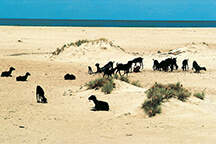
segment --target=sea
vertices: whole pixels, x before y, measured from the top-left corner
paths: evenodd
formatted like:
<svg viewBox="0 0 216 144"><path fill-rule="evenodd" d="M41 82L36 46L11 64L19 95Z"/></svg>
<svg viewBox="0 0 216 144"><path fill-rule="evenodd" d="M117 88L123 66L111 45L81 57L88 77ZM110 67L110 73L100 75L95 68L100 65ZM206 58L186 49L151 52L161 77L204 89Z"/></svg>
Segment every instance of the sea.
<svg viewBox="0 0 216 144"><path fill-rule="evenodd" d="M0 25L5 26L52 26L79 27L216 27L216 21L199 21L193 20L195 21L185 20L82 20L62 19L11 19L3 18L5 19L0 18Z"/></svg>

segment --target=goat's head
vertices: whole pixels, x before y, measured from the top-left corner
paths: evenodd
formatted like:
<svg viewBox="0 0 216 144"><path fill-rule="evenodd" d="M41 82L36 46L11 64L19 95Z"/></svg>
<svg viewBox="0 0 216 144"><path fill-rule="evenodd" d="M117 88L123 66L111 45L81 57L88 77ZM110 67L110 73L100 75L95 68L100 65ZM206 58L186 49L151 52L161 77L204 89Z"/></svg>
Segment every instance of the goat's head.
<svg viewBox="0 0 216 144"><path fill-rule="evenodd" d="M91 95L88 99L89 101L92 100L94 101L98 99L96 97L95 95Z"/></svg>

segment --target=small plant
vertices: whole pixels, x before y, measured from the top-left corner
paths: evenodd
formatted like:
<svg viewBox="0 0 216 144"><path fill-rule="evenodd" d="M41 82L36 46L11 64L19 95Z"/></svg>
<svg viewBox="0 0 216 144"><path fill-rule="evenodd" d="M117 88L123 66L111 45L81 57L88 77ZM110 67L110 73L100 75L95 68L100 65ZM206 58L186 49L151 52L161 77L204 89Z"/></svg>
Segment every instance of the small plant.
<svg viewBox="0 0 216 144"><path fill-rule="evenodd" d="M199 93L199 92L194 94L194 96L202 100L204 100L205 96L205 92L204 94L205 89L201 92L203 93Z"/></svg>
<svg viewBox="0 0 216 144"><path fill-rule="evenodd" d="M89 43L89 40L85 39L86 40L79 40L75 42L75 45L79 47L81 45L84 43Z"/></svg>
<svg viewBox="0 0 216 144"><path fill-rule="evenodd" d="M119 79L122 81L129 83L130 82L128 78L129 77L123 76L122 75Z"/></svg>
<svg viewBox="0 0 216 144"><path fill-rule="evenodd" d="M112 88L115 88L115 83L113 82L113 78L98 78L92 81L90 81L84 85L88 86L87 87L87 89L94 89L98 90L98 89L102 88L102 92L106 93L107 94L112 93L110 92L114 89Z"/></svg>
<svg viewBox="0 0 216 144"><path fill-rule="evenodd" d="M159 115L161 112L161 106L152 100L149 99L147 100L143 103L142 108L144 109L145 113L149 115L149 117L155 116L158 112Z"/></svg>
<svg viewBox="0 0 216 144"><path fill-rule="evenodd" d="M131 84L138 87L141 87L141 83L140 85L139 81L132 81Z"/></svg>
<svg viewBox="0 0 216 144"><path fill-rule="evenodd" d="M119 77L119 75L118 74L114 74L113 78L114 77L116 79L120 78Z"/></svg>
<svg viewBox="0 0 216 144"><path fill-rule="evenodd" d="M149 89L146 91L147 97L148 99L143 103L142 108L144 109L145 113L149 115L149 117L154 116L158 113L161 113L161 103L171 98L178 98L176 99L183 101L184 103L191 94L187 89L183 88L183 87L179 82L175 84L171 84L163 85L165 84L156 83Z"/></svg>
<svg viewBox="0 0 216 144"><path fill-rule="evenodd" d="M114 87L115 89L115 82L114 84L113 80L110 81L103 86L102 88L102 92L104 92L106 94L110 94L113 89Z"/></svg>

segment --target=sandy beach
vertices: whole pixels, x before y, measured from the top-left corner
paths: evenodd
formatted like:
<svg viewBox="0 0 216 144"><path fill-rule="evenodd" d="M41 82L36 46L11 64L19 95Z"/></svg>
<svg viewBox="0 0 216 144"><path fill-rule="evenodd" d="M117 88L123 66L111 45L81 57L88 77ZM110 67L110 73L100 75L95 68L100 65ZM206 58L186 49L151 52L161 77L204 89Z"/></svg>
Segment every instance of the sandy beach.
<svg viewBox="0 0 216 144"><path fill-rule="evenodd" d="M216 117L216 70L215 66L216 58L216 28L126 28L74 27L32 27L0 26L1 35L0 40L0 72L6 71L13 66L16 70L12 72L12 77L0 77L0 143L15 143L19 144L23 143L84 144L142 144L146 143L153 144L216 144L216 139L215 135L216 129L215 123ZM127 83L117 80L115 81L116 87L110 94L105 94L99 90L87 90L84 84L90 81L103 76L102 74L97 74L89 75L87 66L91 66L94 72L96 70L95 63L100 63L101 67L111 60L123 63L137 57L144 57L144 69L139 73L129 73L128 78L132 81L139 81L142 87L137 87ZM162 113L152 117L148 117L141 108L142 103L147 99L145 91L151 87L156 82L166 84L179 82L192 93L189 99L185 103L176 99L171 99L167 102L162 104ZM162 60L171 57L176 57L179 69L172 72L154 71L152 70L153 63L152 59ZM70 47L66 49L58 55L51 55L56 49L73 42L84 39L91 40L105 38L114 45L112 47L106 43L90 43L76 48ZM100 100L107 101L110 106L110 111L90 111L94 104L88 101L88 97L93 94ZM42 86L48 100L47 104L36 103L36 85ZM191 69L194 59L198 62L200 66L205 66L207 70L196 73ZM27 72L31 73L27 82L17 82L16 77L24 74ZM189 59L189 71L182 71L181 67L183 59ZM70 81L65 81L63 76L67 73L71 73L76 76L76 80ZM203 91L205 88L205 99L201 100L193 96L194 93Z"/></svg>

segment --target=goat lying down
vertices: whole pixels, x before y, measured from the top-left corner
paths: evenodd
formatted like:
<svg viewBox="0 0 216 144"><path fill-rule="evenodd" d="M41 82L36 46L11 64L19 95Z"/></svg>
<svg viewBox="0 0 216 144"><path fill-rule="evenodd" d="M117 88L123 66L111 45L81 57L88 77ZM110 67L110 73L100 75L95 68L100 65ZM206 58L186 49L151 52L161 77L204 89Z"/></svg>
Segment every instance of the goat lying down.
<svg viewBox="0 0 216 144"><path fill-rule="evenodd" d="M43 88L38 85L36 88L36 97L37 103L47 103L47 98L45 98L44 94L45 94L43 89L41 89Z"/></svg>
<svg viewBox="0 0 216 144"><path fill-rule="evenodd" d="M16 77L16 81L27 81L28 76L32 76L31 75L28 71L24 76L20 76Z"/></svg>
<svg viewBox="0 0 216 144"><path fill-rule="evenodd" d="M1 73L1 77L12 77L11 72L12 74L13 69L14 70L16 69L12 67L10 67L9 71L5 71Z"/></svg>
<svg viewBox="0 0 216 144"><path fill-rule="evenodd" d="M75 80L77 78L72 74L67 73L64 77L65 80Z"/></svg>
<svg viewBox="0 0 216 144"><path fill-rule="evenodd" d="M97 100L96 96L95 95L91 95L88 99L89 101L92 100L94 102L95 106L92 110L93 111L109 111L109 106L107 102Z"/></svg>

